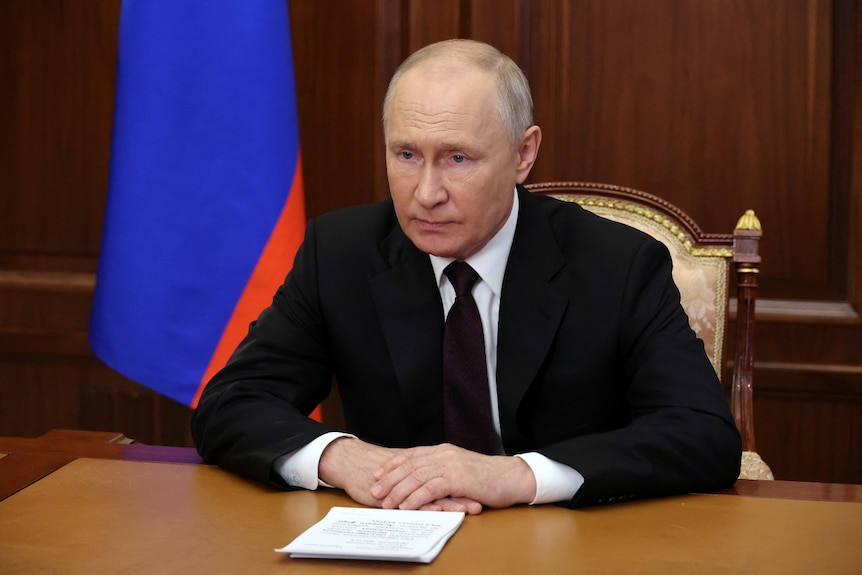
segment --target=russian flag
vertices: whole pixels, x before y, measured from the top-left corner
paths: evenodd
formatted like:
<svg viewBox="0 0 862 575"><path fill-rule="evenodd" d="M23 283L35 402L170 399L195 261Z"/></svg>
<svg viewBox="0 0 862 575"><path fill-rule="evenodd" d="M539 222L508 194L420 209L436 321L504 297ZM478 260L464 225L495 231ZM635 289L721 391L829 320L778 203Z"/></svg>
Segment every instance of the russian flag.
<svg viewBox="0 0 862 575"><path fill-rule="evenodd" d="M89 334L90 345L97 356L116 371L183 404L195 407L204 384L226 361L261 310L266 307L288 271L304 234L305 220L292 54L286 0L124 0L121 12L113 142L107 206Z"/></svg>

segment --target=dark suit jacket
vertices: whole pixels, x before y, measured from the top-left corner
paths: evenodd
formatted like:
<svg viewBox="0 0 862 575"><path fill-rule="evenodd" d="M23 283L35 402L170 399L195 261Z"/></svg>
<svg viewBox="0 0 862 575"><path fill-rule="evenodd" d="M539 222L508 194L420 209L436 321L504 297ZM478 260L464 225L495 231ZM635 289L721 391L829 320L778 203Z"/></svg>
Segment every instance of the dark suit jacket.
<svg viewBox="0 0 862 575"><path fill-rule="evenodd" d="M586 482L569 505L578 506L649 496L722 488L736 480L742 448L722 388L679 303L679 295L671 277L671 260L665 247L645 234L594 215L576 205L532 194L519 187L520 213L503 283L499 320L497 384L503 443L507 454L536 451L579 470ZM206 387L191 423L197 448L205 459L245 476L286 487L272 471L272 461L332 429L305 417L329 392L333 374L337 380L348 430L366 441L391 447L442 443L443 439L441 377L443 310L429 258L412 244L399 228L391 201L334 212L308 222L306 236L290 274L226 366Z"/></svg>

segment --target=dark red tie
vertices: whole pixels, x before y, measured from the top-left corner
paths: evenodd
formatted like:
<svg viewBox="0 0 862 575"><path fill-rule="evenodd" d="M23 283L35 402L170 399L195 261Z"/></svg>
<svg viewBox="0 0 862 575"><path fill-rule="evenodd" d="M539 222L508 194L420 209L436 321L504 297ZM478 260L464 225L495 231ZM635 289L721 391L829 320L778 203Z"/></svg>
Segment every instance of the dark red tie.
<svg viewBox="0 0 862 575"><path fill-rule="evenodd" d="M461 261L451 262L444 272L454 287L456 298L446 318L443 342L443 388L444 426L447 441L467 449L492 455L495 446L483 332L479 312L471 291L479 276L472 267Z"/></svg>

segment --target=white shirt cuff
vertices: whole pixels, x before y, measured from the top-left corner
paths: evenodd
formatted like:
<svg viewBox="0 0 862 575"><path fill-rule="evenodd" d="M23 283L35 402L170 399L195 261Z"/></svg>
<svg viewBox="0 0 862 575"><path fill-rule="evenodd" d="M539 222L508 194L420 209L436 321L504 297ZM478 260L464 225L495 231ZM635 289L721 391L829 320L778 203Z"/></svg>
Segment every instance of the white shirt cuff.
<svg viewBox="0 0 862 575"><path fill-rule="evenodd" d="M318 486L331 487L325 483L319 480L318 473L319 462L324 449L333 441L341 437L356 437L350 434L338 432L328 432L316 438L303 447L276 459L273 465L274 470L284 479L287 484L293 487L299 487L311 490L316 490Z"/></svg>
<svg viewBox="0 0 862 575"><path fill-rule="evenodd" d="M515 455L527 463L535 476L537 489L535 498L529 505L559 502L570 500L577 492L584 483L584 477L577 471L571 467L548 458L536 452L529 452Z"/></svg>

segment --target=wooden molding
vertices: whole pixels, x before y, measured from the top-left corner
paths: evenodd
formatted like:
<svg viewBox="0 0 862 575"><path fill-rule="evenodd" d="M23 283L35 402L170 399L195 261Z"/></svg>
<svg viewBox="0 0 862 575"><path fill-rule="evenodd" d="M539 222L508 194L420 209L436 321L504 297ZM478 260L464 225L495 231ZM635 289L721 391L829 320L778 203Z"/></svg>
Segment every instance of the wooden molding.
<svg viewBox="0 0 862 575"><path fill-rule="evenodd" d="M758 298L756 305L756 320L775 321L795 321L806 323L819 320L827 322L842 321L852 322L859 321L860 317L858 309L851 302L842 301L788 300ZM729 307L730 317L735 317L737 306L736 298L732 298Z"/></svg>
<svg viewBox="0 0 862 575"><path fill-rule="evenodd" d="M0 270L0 291L13 292L39 292L85 294L93 293L95 285L95 273L86 272L45 271L23 270Z"/></svg>

